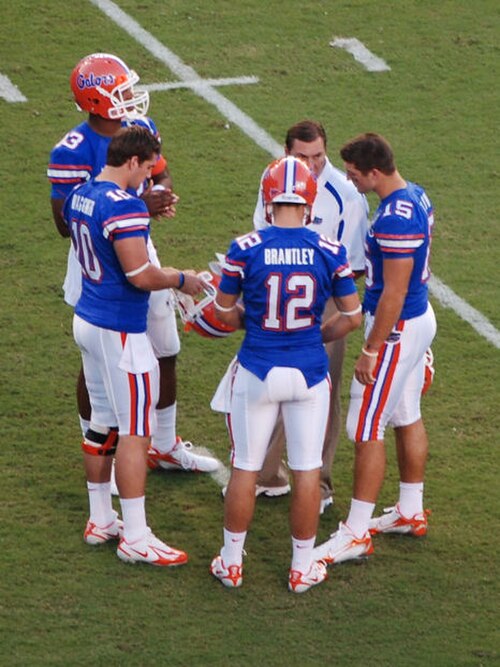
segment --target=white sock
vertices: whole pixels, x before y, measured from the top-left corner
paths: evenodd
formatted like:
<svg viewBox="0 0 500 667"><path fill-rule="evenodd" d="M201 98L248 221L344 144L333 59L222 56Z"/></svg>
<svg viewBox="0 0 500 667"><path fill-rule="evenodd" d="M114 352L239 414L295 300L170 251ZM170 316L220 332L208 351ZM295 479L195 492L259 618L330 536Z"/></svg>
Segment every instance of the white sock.
<svg viewBox="0 0 500 667"><path fill-rule="evenodd" d="M173 449L176 443L176 403L166 408L158 409L156 411L156 431L152 438L152 447L161 453L168 453Z"/></svg>
<svg viewBox="0 0 500 667"><path fill-rule="evenodd" d="M104 528L114 521L115 515L112 505L111 486L111 482L101 483L87 482L90 512L90 520L98 526Z"/></svg>
<svg viewBox="0 0 500 667"><path fill-rule="evenodd" d="M125 499L120 498L120 502L124 527L124 537L127 543L131 543L143 538L146 534L148 529L146 521L145 506L145 496L135 498Z"/></svg>
<svg viewBox="0 0 500 667"><path fill-rule="evenodd" d="M375 507L375 503L363 501L352 498L348 517L345 523L357 538L362 538L368 530L370 520L372 516Z"/></svg>
<svg viewBox="0 0 500 667"><path fill-rule="evenodd" d="M316 536L305 540L298 539L292 536L292 556L291 569L300 571L305 574L309 571L313 559L312 554Z"/></svg>
<svg viewBox="0 0 500 667"><path fill-rule="evenodd" d="M83 437L85 437L85 435L90 426L90 420L85 419L79 415L80 429L81 427Z"/></svg>
<svg viewBox="0 0 500 667"><path fill-rule="evenodd" d="M423 492L424 484L423 482L411 483L400 482L399 508L402 515L406 518L410 518L418 514L423 512Z"/></svg>
<svg viewBox="0 0 500 667"><path fill-rule="evenodd" d="M221 551L221 558L225 566L234 565L241 565L243 556L243 550L247 533L247 531L238 533L229 532L225 527L223 531L224 537L224 545Z"/></svg>

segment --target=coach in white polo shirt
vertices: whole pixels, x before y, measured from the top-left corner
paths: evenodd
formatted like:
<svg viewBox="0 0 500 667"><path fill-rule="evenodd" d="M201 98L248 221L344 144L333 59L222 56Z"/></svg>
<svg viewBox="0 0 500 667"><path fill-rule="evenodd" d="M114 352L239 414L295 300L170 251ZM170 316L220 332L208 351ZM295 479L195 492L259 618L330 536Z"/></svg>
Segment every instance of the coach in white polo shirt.
<svg viewBox="0 0 500 667"><path fill-rule="evenodd" d="M344 173L332 165L326 154L327 140L325 130L320 123L305 119L289 128L285 142L285 153L303 159L316 176L318 188L311 215L311 229L341 243L346 247L349 261L356 277L364 273L365 267L364 241L368 225L368 204L365 196L360 194ZM332 382L330 413L323 451L323 463L321 473L321 514L333 501L334 489L332 481L332 467L341 428L341 414L340 397L342 368L345 351L345 338L326 345L330 363L329 370ZM257 493L272 497L286 494L290 491L288 472L282 459L284 448L284 435L283 422L279 420L271 441L266 459L258 480ZM254 214L254 225L257 230L267 226L261 186ZM335 307L331 298L324 313L325 320L335 312Z"/></svg>

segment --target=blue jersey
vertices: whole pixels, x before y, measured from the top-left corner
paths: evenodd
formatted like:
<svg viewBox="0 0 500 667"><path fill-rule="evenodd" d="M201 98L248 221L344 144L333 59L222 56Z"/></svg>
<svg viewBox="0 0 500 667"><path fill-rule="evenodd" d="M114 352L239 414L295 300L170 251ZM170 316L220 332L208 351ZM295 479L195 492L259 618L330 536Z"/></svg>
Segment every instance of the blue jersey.
<svg viewBox="0 0 500 667"><path fill-rule="evenodd" d="M427 282L430 276L429 259L432 229L434 221L432 204L422 187L408 181L406 188L395 191L381 201L366 237L366 287L363 305L365 311L374 314L384 286L383 275L383 261L411 257L414 263L407 294L399 319L410 319L425 313L428 303L428 291Z"/></svg>
<svg viewBox="0 0 500 667"><path fill-rule="evenodd" d="M76 185L87 181L99 175L106 163L108 148L112 137L99 134L92 129L89 124L85 121L67 133L63 138L51 151L47 174L52 185L51 192L51 199L65 199ZM159 138L157 129L153 121L147 117L131 121L122 121L122 126L137 125L143 126L150 130L155 137Z"/></svg>
<svg viewBox="0 0 500 667"><path fill-rule="evenodd" d="M129 333L146 332L149 292L138 289L127 280L113 247L113 241L133 236L141 236L147 241L149 234L149 214L145 203L137 197L120 189L118 185L110 182L92 180L75 188L64 204L63 215L70 230L75 253L82 268L82 292L75 308L75 313L85 320L99 327Z"/></svg>
<svg viewBox="0 0 500 667"><path fill-rule="evenodd" d="M243 366L262 380L273 366L297 367L303 374L309 387L313 386L324 379L328 372L328 361L320 330L322 316L326 301L332 296L342 296L354 293L356 289L344 246L307 228L280 228L272 226L264 230L252 232L233 240L224 262L220 290L228 294L242 294L245 311L245 337L237 358Z"/></svg>

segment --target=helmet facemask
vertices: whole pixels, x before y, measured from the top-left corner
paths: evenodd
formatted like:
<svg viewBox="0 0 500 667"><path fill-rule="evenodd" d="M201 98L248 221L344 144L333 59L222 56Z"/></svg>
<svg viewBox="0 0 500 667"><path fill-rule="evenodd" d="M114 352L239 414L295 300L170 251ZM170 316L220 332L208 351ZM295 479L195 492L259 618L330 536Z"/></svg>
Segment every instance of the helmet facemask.
<svg viewBox="0 0 500 667"><path fill-rule="evenodd" d="M70 78L70 83L76 104L79 109L106 119L115 120L125 119L132 120L142 117L147 113L149 105L149 93L144 90L135 90L134 86L139 80L138 74L132 70L119 58L111 54L97 53L85 57L74 68Z"/></svg>
<svg viewBox="0 0 500 667"><path fill-rule="evenodd" d="M149 95L148 91L134 89L134 85L139 81L138 75L131 69L127 80L119 84L114 88L110 92L101 86L96 86L96 90L102 95L110 100L112 105L108 110L108 114L109 118L114 120L124 118L128 120L133 120L146 115L149 107Z"/></svg>
<svg viewBox="0 0 500 667"><path fill-rule="evenodd" d="M184 325L184 331L194 331L203 337L210 338L223 338L236 330L218 320L215 311L214 303L220 278L218 275L207 271L198 273L198 277L202 279L205 296L200 301L177 290L173 291L178 312Z"/></svg>

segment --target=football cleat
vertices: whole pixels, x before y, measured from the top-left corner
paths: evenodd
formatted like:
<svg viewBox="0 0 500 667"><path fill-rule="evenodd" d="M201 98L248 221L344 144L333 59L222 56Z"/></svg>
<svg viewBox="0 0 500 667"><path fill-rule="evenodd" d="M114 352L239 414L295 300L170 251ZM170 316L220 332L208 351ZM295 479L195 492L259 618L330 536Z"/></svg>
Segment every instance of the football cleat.
<svg viewBox="0 0 500 667"><path fill-rule="evenodd" d="M86 525L83 537L84 541L88 544L94 546L102 544L112 540L116 540L121 538L123 534L123 520L118 519L118 515L114 510L114 520L104 527L98 526L89 519Z"/></svg>
<svg viewBox="0 0 500 667"><path fill-rule="evenodd" d="M268 486L256 485L256 496L277 497L283 496L289 494L291 490L290 484L286 484L281 486Z"/></svg>
<svg viewBox="0 0 500 667"><path fill-rule="evenodd" d="M399 502L396 506L384 509L384 514L379 517L370 520L369 531L372 535L380 533L386 533L409 534L418 537L426 535L428 526L427 516L432 512L429 510L425 510L421 513L416 514L410 518L406 518L400 513Z"/></svg>
<svg viewBox="0 0 500 667"><path fill-rule="evenodd" d="M313 561L309 571L305 574L297 570L290 569L289 576L288 588L291 592L300 593L306 592L308 590L312 587L319 584L328 578L327 569L325 563L321 561Z"/></svg>
<svg viewBox="0 0 500 667"><path fill-rule="evenodd" d="M255 496L263 496L272 498L277 497L283 496L289 494L291 490L291 486L287 484L280 486L265 486L257 485L255 489ZM223 497L225 497L227 489L227 486L224 486L221 491Z"/></svg>
<svg viewBox="0 0 500 667"><path fill-rule="evenodd" d="M329 496L321 499L320 504L320 510L318 514L323 515L326 509L334 504L333 496Z"/></svg>
<svg viewBox="0 0 500 667"><path fill-rule="evenodd" d="M122 536L117 549L117 554L119 558L126 562L133 563L139 562L146 563L157 566L176 566L181 565L187 562L188 558L187 554L183 551L169 546L160 540L148 529L147 535L141 539L128 544Z"/></svg>
<svg viewBox="0 0 500 667"><path fill-rule="evenodd" d="M166 453L161 453L152 447L149 448L147 462L149 468L153 470L159 469L168 470L179 470L197 472L213 472L219 468L219 462L216 458L206 455L198 454L194 452L192 443L188 441L184 441L177 435L176 443L173 449Z"/></svg>
<svg viewBox="0 0 500 667"><path fill-rule="evenodd" d="M371 537L368 530L362 538L357 538L345 524L340 521L338 529L326 542L314 548L313 553L314 559L323 561L326 565L337 564L349 560L354 560L364 558L372 554L374 550Z"/></svg>
<svg viewBox="0 0 500 667"><path fill-rule="evenodd" d="M222 560L222 556L218 555L213 560L210 566L210 573L215 577L220 580L223 585L230 588L240 587L243 581L242 570L242 565L230 565L226 567Z"/></svg>

